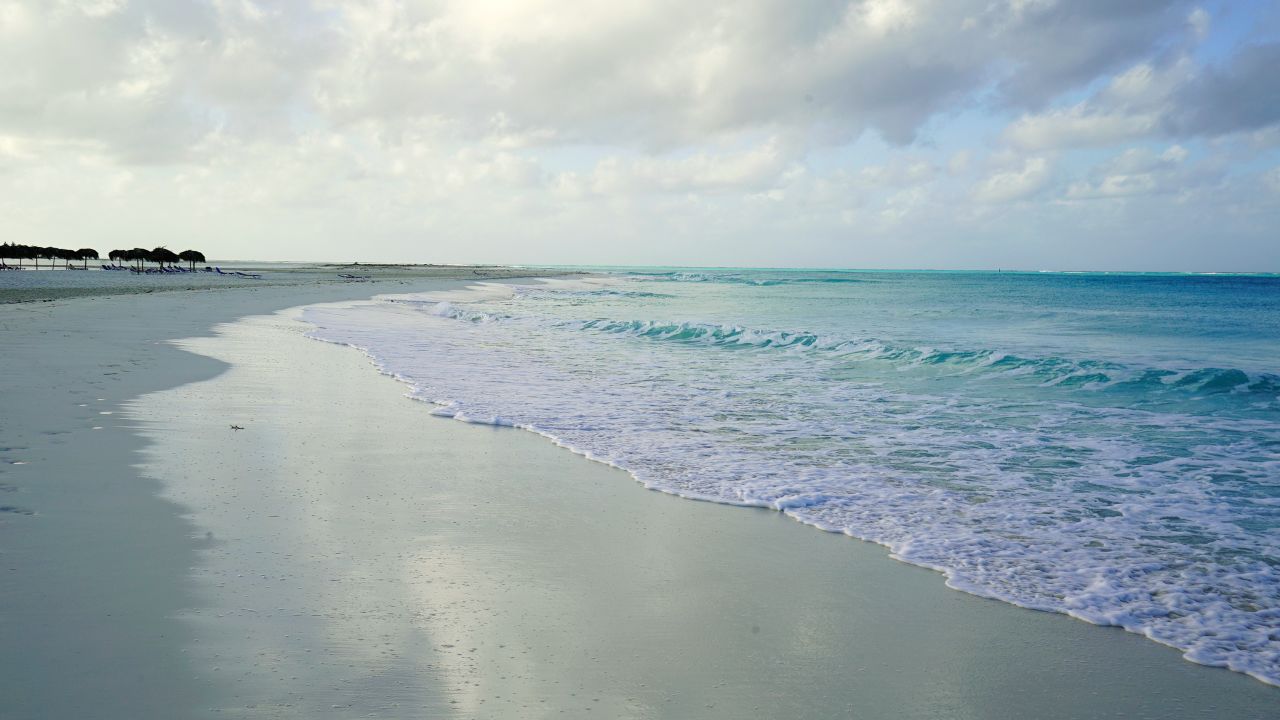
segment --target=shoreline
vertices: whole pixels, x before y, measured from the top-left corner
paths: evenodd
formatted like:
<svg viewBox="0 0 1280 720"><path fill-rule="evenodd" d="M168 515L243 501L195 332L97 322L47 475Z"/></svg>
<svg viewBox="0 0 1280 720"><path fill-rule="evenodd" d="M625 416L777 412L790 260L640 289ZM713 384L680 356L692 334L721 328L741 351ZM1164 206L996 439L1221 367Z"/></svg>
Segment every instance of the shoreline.
<svg viewBox="0 0 1280 720"><path fill-rule="evenodd" d="M403 380L411 397L432 403L432 413L474 424L518 428L546 438L556 445L588 459L623 470L639 485L678 497L731 506L758 507L776 511L813 528L872 542L885 548L893 559L940 573L947 588L1028 609L1059 614L1102 627L1116 627L1179 652L1186 662L1231 670L1273 687L1278 686L1272 654L1264 650L1268 629L1262 619L1249 626L1250 632L1237 631L1239 624L1207 622L1193 626L1201 633L1188 641L1157 625L1143 622L1149 618L1197 616L1191 611L1159 613L1159 606L1148 614L1102 613L1093 605L1078 600L1082 593L1071 594L1076 588L1068 587L1055 596L1047 591L1037 594L1000 591L1006 586L978 583L963 564L950 564L911 553L911 543L928 546L931 541L954 538L945 534L923 533L907 540L876 532L872 522L842 524L828 521L826 517L810 513L800 490L786 489L781 500L773 500L777 495L743 493L734 485L722 493L698 491L707 485L667 481L653 463L655 454L673 467L697 467L714 474L716 469L700 463L703 453L662 455L661 444L639 445L608 433L620 426L634 428L631 418L648 416L633 411L644 404L643 397L629 396L630 406L610 405L608 414L592 414L592 404L612 398L603 386L595 396L579 395L567 386L548 394L546 387L557 387L555 374L541 375L535 367L525 367L522 374L507 373L502 368L519 365L509 358L490 366L487 351L473 352L472 348L500 348L507 343L519 343L521 324L511 324L518 329L502 332L506 325L496 324L492 337L449 328L417 323L393 314L379 315L379 303L354 303L346 311L305 313L319 326L313 337L358 349L380 373ZM467 298L457 298L458 307L421 305L430 314L475 321L502 320L510 314L536 316L538 308L522 307L523 312L502 307L466 306ZM424 355L417 346L400 342L396 338L411 337L414 328L421 336L432 337L449 349L434 356ZM567 422L557 398L575 397L574 409L594 418L596 427L581 433L578 416ZM1134 548L1119 536L1102 533L1090 537L1095 547ZM1086 557L1077 568L1086 567L1095 573L1111 572L1124 573L1128 564L1113 561L1111 565L1091 565ZM1152 580L1152 596L1177 597L1177 588ZM508 385L488 383L484 372L469 372L469 368L489 368ZM1002 546L1003 556L1026 560L1023 570L1031 570L1037 563ZM755 467L767 478L777 465L767 461ZM990 557L997 557L988 545L986 554L974 553L973 566ZM570 345L554 345L559 339L538 338L563 353ZM626 358L617 353L608 357L620 367L628 367ZM549 386L521 381L529 377L547 377ZM1241 650L1238 654L1205 650L1215 641L1218 649ZM501 393L489 392L494 388L510 387L511 402ZM647 321L667 333L670 326L663 321ZM583 356L573 356L574 367L585 367ZM749 472L741 475L741 482L749 487L752 478ZM1132 595L1142 595L1142 586L1130 584ZM801 502L791 503L790 492L801 496ZM849 503L866 508L875 508L875 503ZM962 475L969 468L955 467L952 472ZM696 395L680 398L697 405ZM1212 581L1200 581L1199 587L1213 587ZM442 365L450 370L442 374L434 368ZM599 365L603 352L591 360ZM600 417L613 418L602 426ZM663 422L672 423L672 419L662 414ZM732 462L732 453L726 453L726 462ZM637 315L621 317L645 317L641 309ZM681 322L677 327L681 332L687 325ZM666 406L679 407L679 403L668 402ZM533 388L540 396L525 392ZM434 299L456 301L453 297ZM1266 608L1263 601L1254 604Z"/></svg>

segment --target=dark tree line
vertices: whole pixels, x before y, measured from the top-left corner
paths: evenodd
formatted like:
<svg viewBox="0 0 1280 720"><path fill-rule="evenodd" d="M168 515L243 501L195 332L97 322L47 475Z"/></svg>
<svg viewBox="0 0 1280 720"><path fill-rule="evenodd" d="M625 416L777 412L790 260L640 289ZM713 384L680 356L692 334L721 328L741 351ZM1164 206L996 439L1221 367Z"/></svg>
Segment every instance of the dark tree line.
<svg viewBox="0 0 1280 720"><path fill-rule="evenodd" d="M32 260L38 270L40 260L69 262L78 259L86 269L88 259L99 259L98 251L90 248L84 248L77 250L6 243L0 246L0 261L7 259L17 260L20 268L26 260ZM199 251L191 250L175 253L162 246L151 250L136 248L128 250L112 250L107 257L113 262L119 261L134 263L141 269L149 262L162 266L172 265L180 261L187 262L192 270L196 263L206 262L205 256Z"/></svg>

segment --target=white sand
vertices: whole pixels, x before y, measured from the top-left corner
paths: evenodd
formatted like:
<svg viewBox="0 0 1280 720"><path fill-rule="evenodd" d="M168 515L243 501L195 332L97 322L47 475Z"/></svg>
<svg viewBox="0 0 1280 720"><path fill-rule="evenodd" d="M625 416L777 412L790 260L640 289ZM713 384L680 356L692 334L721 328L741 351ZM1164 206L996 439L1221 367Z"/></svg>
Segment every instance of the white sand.
<svg viewBox="0 0 1280 720"><path fill-rule="evenodd" d="M182 598L182 648L200 694L198 707L225 717L803 717L916 718L1275 717L1280 692L1243 676L1187 663L1175 651L1128 634L949 591L933 572L892 562L883 549L798 525L775 513L686 501L644 490L621 472L584 460L525 432L462 424L429 416L430 407L403 398L404 386L376 374L358 352L305 339L301 325L283 314L240 321L182 347L231 365L224 375L145 396L125 408L150 441L142 469L189 518L189 532L202 542Z"/></svg>
<svg viewBox="0 0 1280 720"><path fill-rule="evenodd" d="M400 274L391 282L134 294L0 305L0 718L173 718L218 703L217 688L201 678L184 650L193 641L190 626L175 619L182 609L197 603L186 575L197 561L195 529L179 516L180 509L156 496L160 485L139 476L133 465L142 442L121 411L122 403L142 393L211 377L226 366L161 344L161 340L205 334L214 323L306 303L458 285L456 281L424 281ZM21 273L4 273L0 285L9 287ZM106 274L68 272L69 277Z"/></svg>

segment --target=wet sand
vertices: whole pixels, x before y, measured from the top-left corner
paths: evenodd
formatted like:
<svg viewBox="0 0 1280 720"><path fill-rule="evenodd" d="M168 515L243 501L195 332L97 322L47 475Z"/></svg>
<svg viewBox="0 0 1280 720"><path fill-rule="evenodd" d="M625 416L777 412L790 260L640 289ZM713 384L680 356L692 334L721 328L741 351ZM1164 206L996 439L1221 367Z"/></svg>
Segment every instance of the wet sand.
<svg viewBox="0 0 1280 720"><path fill-rule="evenodd" d="M214 378L157 392L125 405L126 416L148 440L140 470L163 495L156 512L184 512L167 530L183 529L189 583L174 583L169 620L191 686L188 707L219 717L1052 718L1274 718L1280 691L1235 673L1189 664L1175 651L1130 634L950 591L937 573L891 561L883 548L808 528L773 512L688 501L645 490L622 472L578 457L528 433L439 419L354 350L309 340L291 313L245 319L220 328L217 335L180 343L200 363L229 368Z"/></svg>
<svg viewBox="0 0 1280 720"><path fill-rule="evenodd" d="M373 294L461 286L459 279L427 279L400 274L391 282L303 283L147 294L145 290L54 301L0 304L0 718L169 718L189 716L195 708L217 706L218 691L188 659L193 629L177 615L198 603L188 576L204 539L182 515L184 510L157 496L162 484L139 475L135 467L143 441L120 410L125 402L141 394L212 377L227 368L223 363L183 352L162 341L205 334L217 323L306 303L368 297ZM75 280L80 292L103 291L91 278ZM6 288L20 282L19 272L0 277ZM111 275L107 273L67 272L68 276Z"/></svg>

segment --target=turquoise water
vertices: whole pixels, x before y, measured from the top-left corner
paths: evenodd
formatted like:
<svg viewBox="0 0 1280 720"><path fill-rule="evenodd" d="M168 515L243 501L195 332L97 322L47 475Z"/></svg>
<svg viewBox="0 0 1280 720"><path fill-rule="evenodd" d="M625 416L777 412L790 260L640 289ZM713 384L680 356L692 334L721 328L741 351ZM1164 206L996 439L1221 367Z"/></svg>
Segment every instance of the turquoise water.
<svg viewBox="0 0 1280 720"><path fill-rule="evenodd" d="M956 589L1131 630L1182 649L1192 661L1231 668L1280 685L1280 277L1256 276L865 272L629 268L597 280L483 286L465 293L387 298L348 307L313 308L306 313L322 339L359 346L447 417L527 428L588 456L623 467L648 486L689 497L776 508L808 524L885 544L901 560L939 569Z"/></svg>

